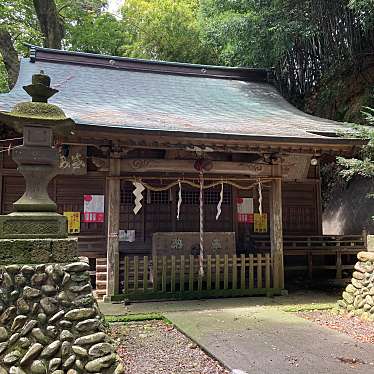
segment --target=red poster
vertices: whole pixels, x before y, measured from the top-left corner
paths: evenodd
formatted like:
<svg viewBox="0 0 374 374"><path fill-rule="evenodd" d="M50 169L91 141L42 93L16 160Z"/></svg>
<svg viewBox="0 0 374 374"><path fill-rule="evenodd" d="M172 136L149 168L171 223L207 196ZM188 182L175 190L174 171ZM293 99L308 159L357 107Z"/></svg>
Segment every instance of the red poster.
<svg viewBox="0 0 374 374"><path fill-rule="evenodd" d="M102 195L84 195L84 211L83 222L90 223L103 223L104 221L104 196Z"/></svg>
<svg viewBox="0 0 374 374"><path fill-rule="evenodd" d="M239 223L249 223L249 224L254 222L253 209L253 198L238 198L237 201L237 218Z"/></svg>

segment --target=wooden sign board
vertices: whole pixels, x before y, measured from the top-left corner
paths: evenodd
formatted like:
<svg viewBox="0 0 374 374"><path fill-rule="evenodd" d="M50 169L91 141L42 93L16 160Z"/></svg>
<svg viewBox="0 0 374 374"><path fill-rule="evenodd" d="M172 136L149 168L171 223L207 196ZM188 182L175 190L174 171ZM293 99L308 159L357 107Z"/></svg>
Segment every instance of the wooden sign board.
<svg viewBox="0 0 374 374"><path fill-rule="evenodd" d="M66 155L63 154L62 150L60 150L60 157L58 174L69 175L83 175L87 174L87 146L82 146L72 145L68 147L68 154Z"/></svg>

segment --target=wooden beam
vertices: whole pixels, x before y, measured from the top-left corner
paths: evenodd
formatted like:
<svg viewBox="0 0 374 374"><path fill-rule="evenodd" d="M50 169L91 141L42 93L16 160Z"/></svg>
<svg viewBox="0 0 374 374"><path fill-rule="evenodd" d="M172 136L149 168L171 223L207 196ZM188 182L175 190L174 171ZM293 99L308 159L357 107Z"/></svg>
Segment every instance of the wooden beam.
<svg viewBox="0 0 374 374"><path fill-rule="evenodd" d="M118 238L119 230L120 208L120 179L108 179L107 185L108 211L107 215L108 219L107 232L107 279L106 296L109 300L111 296L119 293L119 236ZM111 176L118 176L120 173L120 159L116 158L110 158L110 169L109 171Z"/></svg>
<svg viewBox="0 0 374 374"><path fill-rule="evenodd" d="M135 173L158 172L196 173L194 166L195 160L176 160L154 159L125 159L121 161L121 172L126 173L137 172ZM271 175L271 165L239 162L212 161L212 166L211 170L205 172L205 174L234 174L256 176L267 176Z"/></svg>
<svg viewBox="0 0 374 374"><path fill-rule="evenodd" d="M271 182L271 187L269 196L270 200L270 230L271 248L273 271L273 280L274 284L273 287L277 288L284 289L284 268L283 245L282 209L282 179L276 179Z"/></svg>

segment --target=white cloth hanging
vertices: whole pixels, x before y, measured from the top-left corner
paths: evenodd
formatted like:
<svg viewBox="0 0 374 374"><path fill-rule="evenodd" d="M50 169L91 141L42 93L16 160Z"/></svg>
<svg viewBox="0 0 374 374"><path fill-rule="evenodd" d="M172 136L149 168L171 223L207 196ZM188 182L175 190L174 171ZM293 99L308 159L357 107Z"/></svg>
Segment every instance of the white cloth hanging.
<svg viewBox="0 0 374 374"><path fill-rule="evenodd" d="M217 208L216 220L218 220L221 214L222 210L223 196L224 188L224 184L222 181L220 195L220 199L218 203Z"/></svg>
<svg viewBox="0 0 374 374"><path fill-rule="evenodd" d="M181 219L180 218L180 210L182 202L182 186L180 180L178 180L179 190L178 196L177 211L177 220Z"/></svg>
<svg viewBox="0 0 374 374"><path fill-rule="evenodd" d="M142 203L141 202L143 198L142 192L146 189L145 188L142 183L138 182L133 182L135 189L133 192L133 193L135 197L135 206L133 210L133 211L135 215L139 212L142 207Z"/></svg>

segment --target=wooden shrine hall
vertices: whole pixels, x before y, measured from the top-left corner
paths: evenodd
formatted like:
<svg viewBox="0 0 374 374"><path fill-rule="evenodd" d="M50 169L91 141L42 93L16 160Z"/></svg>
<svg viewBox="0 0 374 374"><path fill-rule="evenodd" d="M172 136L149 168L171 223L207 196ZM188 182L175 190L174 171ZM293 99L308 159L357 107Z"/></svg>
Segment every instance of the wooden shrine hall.
<svg viewBox="0 0 374 374"><path fill-rule="evenodd" d="M91 259L93 277L97 290L111 299L131 296L139 298L227 296L257 294L279 294L285 287L285 270L305 270L311 277L314 270L313 255L334 255L336 260L321 263L325 268L335 271L338 278L351 267L344 265L344 256L355 253L366 244L361 235L346 237L324 237L322 231L321 194L319 167L321 157L352 154L361 141L336 136L342 124L305 114L288 103L274 87L270 71L262 69L235 68L152 61L30 47L30 57L22 59L18 82L10 93L0 95L0 111L8 111L17 103L28 99L22 87L30 83L32 75L41 71L51 77L52 87L60 91L51 100L76 122L76 129L67 137L55 140L60 152L60 170L48 188L51 196L57 203L60 214L67 215L70 234L78 237L81 254ZM1 214L11 213L13 202L23 193L24 183L8 151L22 143L22 138L2 124L1 132L0 193ZM292 257L287 269L287 256Z"/></svg>

